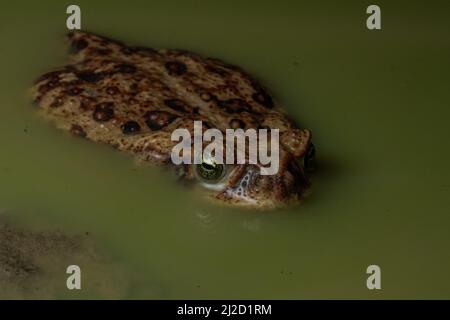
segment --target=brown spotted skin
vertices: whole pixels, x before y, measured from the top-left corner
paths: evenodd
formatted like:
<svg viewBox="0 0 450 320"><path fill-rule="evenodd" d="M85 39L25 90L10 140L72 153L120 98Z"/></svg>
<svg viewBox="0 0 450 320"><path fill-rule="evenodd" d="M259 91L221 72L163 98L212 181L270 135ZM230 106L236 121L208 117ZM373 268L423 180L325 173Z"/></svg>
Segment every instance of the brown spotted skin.
<svg viewBox="0 0 450 320"><path fill-rule="evenodd" d="M260 176L258 165L237 165L232 168L223 189L207 193L212 197L228 204L243 205L259 208L275 207L299 198L308 183L303 168L297 160L305 154L311 143L310 130L297 128L283 112L276 102L260 84L241 69L218 60L179 50L155 49L128 46L120 42L86 32L77 31L68 34L71 50L69 65L40 76L32 89L33 98L41 112L60 128L94 141L111 145L120 150L130 152L141 161L159 164L173 165L170 160L170 153L176 142L171 142L171 132L177 128L187 128L193 135L193 120L202 120L205 127L216 128L223 131L228 128L276 128L280 130L280 172L273 176ZM195 179L190 165L181 166L185 180Z"/></svg>

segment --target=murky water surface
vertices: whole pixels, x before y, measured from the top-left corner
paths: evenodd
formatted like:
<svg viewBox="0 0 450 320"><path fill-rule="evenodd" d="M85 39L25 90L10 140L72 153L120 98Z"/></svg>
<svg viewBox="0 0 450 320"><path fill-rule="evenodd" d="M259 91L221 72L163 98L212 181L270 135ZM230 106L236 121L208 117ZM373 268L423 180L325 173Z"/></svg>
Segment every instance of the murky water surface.
<svg viewBox="0 0 450 320"><path fill-rule="evenodd" d="M17 225L40 230L62 229L74 233L88 232L109 259L122 268L118 275L99 278L110 291L110 297L137 298L450 298L449 268L450 186L449 116L450 30L444 2L440 5L422 1L382 2L383 31L369 32L365 27L365 4L356 2L344 6L336 2L262 1L231 2L201 1L143 1L132 3L125 1L80 1L83 28L139 45L182 48L217 57L242 66L261 80L301 124L312 129L318 152L319 167L314 179L314 192L302 205L264 213L217 207L174 185L157 169L136 167L129 157L109 148L71 137L37 118L26 94L31 81L41 73L65 63L65 49L62 37L65 32L65 4L57 1L21 2L15 1L4 5L0 13L0 147L0 205ZM367 291L365 269L371 263L382 267L382 291ZM97 297L88 289L75 293L60 288L55 297ZM72 263L81 265L84 274L88 275L93 266L74 257ZM66 277L63 269L55 271L55 279ZM119 284L126 281L128 290L118 292ZM56 284L39 282L42 287Z"/></svg>

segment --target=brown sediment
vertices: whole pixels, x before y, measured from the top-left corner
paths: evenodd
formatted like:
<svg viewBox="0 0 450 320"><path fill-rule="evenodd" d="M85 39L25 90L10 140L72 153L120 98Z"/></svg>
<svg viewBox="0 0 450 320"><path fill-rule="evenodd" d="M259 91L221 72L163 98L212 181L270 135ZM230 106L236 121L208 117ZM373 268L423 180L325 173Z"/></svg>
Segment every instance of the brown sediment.
<svg viewBox="0 0 450 320"><path fill-rule="evenodd" d="M85 290L90 290L94 296L115 298L122 297L126 294L127 281L122 276L122 282L109 292L102 292L101 286L109 281L108 277L122 272L114 264L109 265L104 256L98 252L90 237L90 233L85 231L79 234L69 234L59 231L40 231L20 227L7 221L4 217L0 217L0 299L21 299L25 298L42 299L57 298L62 290L66 290L66 281L68 276L66 272L68 265L78 264L82 269L98 276L96 287L85 278L82 284Z"/></svg>

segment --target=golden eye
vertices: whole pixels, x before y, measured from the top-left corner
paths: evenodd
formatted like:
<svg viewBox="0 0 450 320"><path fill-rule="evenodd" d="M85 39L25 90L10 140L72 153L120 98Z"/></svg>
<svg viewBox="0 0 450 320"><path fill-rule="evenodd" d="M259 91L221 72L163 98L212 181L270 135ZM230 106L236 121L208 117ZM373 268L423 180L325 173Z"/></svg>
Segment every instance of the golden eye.
<svg viewBox="0 0 450 320"><path fill-rule="evenodd" d="M203 162L202 164L198 165L196 165L196 170L198 174L199 177L207 181L208 182L212 182L220 180L223 176L225 170L224 165L220 164Z"/></svg>

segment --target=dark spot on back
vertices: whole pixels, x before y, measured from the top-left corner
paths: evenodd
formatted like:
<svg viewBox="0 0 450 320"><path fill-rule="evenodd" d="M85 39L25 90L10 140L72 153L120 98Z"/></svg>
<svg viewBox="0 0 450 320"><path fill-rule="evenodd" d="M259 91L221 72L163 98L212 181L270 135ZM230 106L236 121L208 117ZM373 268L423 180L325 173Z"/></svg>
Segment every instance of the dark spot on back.
<svg viewBox="0 0 450 320"><path fill-rule="evenodd" d="M35 80L35 83L38 83L44 80L55 77L59 77L59 73L60 75L63 71L61 70L57 70L59 71L52 71L44 74L39 77Z"/></svg>
<svg viewBox="0 0 450 320"><path fill-rule="evenodd" d="M88 42L86 40L82 39L78 39L71 42L71 48L70 46L71 52L71 53L75 54L84 49L88 46Z"/></svg>
<svg viewBox="0 0 450 320"><path fill-rule="evenodd" d="M53 75L46 83L40 84L38 88L38 92L42 95L46 94L48 92L59 85L60 84L58 75Z"/></svg>
<svg viewBox="0 0 450 320"><path fill-rule="evenodd" d="M93 119L96 121L100 122L104 122L110 120L114 115L114 109L113 111L114 104L111 102L105 102L97 105L96 106L93 115Z"/></svg>
<svg viewBox="0 0 450 320"><path fill-rule="evenodd" d="M42 84L38 87L38 91L42 97L44 95L51 89L47 84L47 83L43 84Z"/></svg>
<svg viewBox="0 0 450 320"><path fill-rule="evenodd" d="M159 53L155 50L151 48L145 47L133 47L133 49L140 53L144 53L150 55L158 54Z"/></svg>
<svg viewBox="0 0 450 320"><path fill-rule="evenodd" d="M79 79L86 82L93 83L94 83L104 78L107 75L103 72L102 72L94 73L96 72L82 71L84 72L79 72L76 74Z"/></svg>
<svg viewBox="0 0 450 320"><path fill-rule="evenodd" d="M139 88L138 84L135 82L134 82L130 84L129 88L130 92L137 92Z"/></svg>
<svg viewBox="0 0 450 320"><path fill-rule="evenodd" d="M264 106L268 108L272 108L273 106L273 101L269 94L258 84L254 82L253 81L252 85L256 91L252 96L253 100Z"/></svg>
<svg viewBox="0 0 450 320"><path fill-rule="evenodd" d="M137 68L133 65L132 64L122 63L124 64L119 64L115 66L113 72L128 73L132 73L136 72Z"/></svg>
<svg viewBox="0 0 450 320"><path fill-rule="evenodd" d="M202 119L199 120L202 120L202 126L205 130L213 128L210 123Z"/></svg>
<svg viewBox="0 0 450 320"><path fill-rule="evenodd" d="M97 50L96 48L96 53L99 55L107 55L111 54L112 51L110 49L104 48L98 48Z"/></svg>
<svg viewBox="0 0 450 320"><path fill-rule="evenodd" d="M90 97L81 96L79 97L80 103L80 108L83 110L87 110L91 108L95 103L95 99L94 99Z"/></svg>
<svg viewBox="0 0 450 320"><path fill-rule="evenodd" d="M180 76L184 74L187 70L187 66L183 63L179 61L170 61L165 64L165 67L169 74L173 76Z"/></svg>
<svg viewBox="0 0 450 320"><path fill-rule="evenodd" d="M126 47L121 48L121 52L127 55L129 55L135 53L140 53L148 55L152 55L157 54L157 51L151 48L145 47L140 47L138 46L134 47L130 47L126 46Z"/></svg>
<svg viewBox="0 0 450 320"><path fill-rule="evenodd" d="M164 127L168 125L174 120L178 117L177 116L168 112L164 111L150 111L145 114L146 122L147 126L152 130L159 130Z"/></svg>
<svg viewBox="0 0 450 320"><path fill-rule="evenodd" d="M187 104L183 101L178 99L169 99L164 101L165 105L179 112L184 113L192 113L192 108Z"/></svg>
<svg viewBox="0 0 450 320"><path fill-rule="evenodd" d="M247 112L251 112L251 106L245 101L241 99L230 99L226 100L220 100L217 102L218 106L225 109L227 113L236 113Z"/></svg>
<svg viewBox="0 0 450 320"><path fill-rule="evenodd" d="M59 96L55 97L55 98L50 105L51 108L57 108L63 105L64 103L64 98L62 96Z"/></svg>
<svg viewBox="0 0 450 320"><path fill-rule="evenodd" d="M47 85L49 88L53 88L57 86L59 83L59 76L54 76L48 81Z"/></svg>
<svg viewBox="0 0 450 320"><path fill-rule="evenodd" d="M66 91L68 95L72 96L76 96L80 94L84 89L83 88L75 87L69 87Z"/></svg>
<svg viewBox="0 0 450 320"><path fill-rule="evenodd" d="M75 124L72 124L71 129L70 127L70 132L75 135L81 137L86 137L86 133L83 128L79 125Z"/></svg>
<svg viewBox="0 0 450 320"><path fill-rule="evenodd" d="M140 125L135 121L127 121L121 125L121 129L123 133L127 135L130 134L136 133L140 131Z"/></svg>

